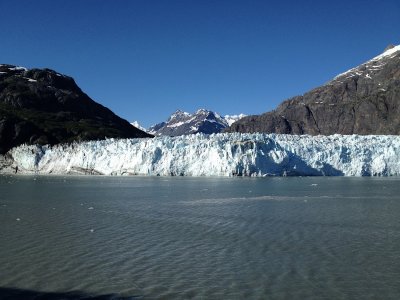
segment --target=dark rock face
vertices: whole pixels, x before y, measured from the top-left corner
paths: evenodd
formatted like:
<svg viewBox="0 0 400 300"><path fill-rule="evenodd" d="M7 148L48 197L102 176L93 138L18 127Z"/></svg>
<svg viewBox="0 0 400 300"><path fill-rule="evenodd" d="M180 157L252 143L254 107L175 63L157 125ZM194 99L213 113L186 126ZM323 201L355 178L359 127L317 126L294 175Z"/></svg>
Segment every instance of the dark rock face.
<svg viewBox="0 0 400 300"><path fill-rule="evenodd" d="M23 143L34 144L53 144L65 142L111 138L123 138L150 137L150 135L134 127L126 121L117 116L108 109L89 98L76 84L72 78L48 69L27 69L10 65L0 65L0 153L3 154L13 147Z"/></svg>
<svg viewBox="0 0 400 300"><path fill-rule="evenodd" d="M292 98L279 105L276 110L259 115L246 117L236 122L224 131L231 132L264 132L268 133L326 135L335 134L391 134L396 135L400 134L400 46L387 48L384 53L361 65L335 77L332 81L303 95Z"/></svg>

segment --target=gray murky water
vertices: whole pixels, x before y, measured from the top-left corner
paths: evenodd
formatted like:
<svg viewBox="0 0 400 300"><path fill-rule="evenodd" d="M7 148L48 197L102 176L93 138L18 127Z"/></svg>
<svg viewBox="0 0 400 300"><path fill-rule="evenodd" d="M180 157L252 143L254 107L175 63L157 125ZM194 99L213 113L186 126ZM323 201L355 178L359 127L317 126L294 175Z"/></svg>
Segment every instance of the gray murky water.
<svg viewBox="0 0 400 300"><path fill-rule="evenodd" d="M72 299L94 297L90 299L400 299L400 178L210 178L114 177L64 177L2 176L0 180L0 299Z"/></svg>

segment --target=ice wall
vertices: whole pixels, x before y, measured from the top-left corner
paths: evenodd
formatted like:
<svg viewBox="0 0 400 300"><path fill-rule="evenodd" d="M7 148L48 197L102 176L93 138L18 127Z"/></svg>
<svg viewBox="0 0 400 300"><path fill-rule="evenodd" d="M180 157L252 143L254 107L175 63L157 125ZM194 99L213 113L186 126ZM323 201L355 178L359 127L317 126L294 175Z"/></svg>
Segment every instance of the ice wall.
<svg viewBox="0 0 400 300"><path fill-rule="evenodd" d="M347 176L400 175L400 136L343 136L339 135L325 136L257 134L224 133L226 134L205 135L201 134L176 137L159 137L151 139L112 139L53 146L29 146L23 145L13 149L0 159L0 173L11 173L18 167L18 173L61 174L145 175L158 176L258 176L327 175L331 176L342 175Z"/></svg>

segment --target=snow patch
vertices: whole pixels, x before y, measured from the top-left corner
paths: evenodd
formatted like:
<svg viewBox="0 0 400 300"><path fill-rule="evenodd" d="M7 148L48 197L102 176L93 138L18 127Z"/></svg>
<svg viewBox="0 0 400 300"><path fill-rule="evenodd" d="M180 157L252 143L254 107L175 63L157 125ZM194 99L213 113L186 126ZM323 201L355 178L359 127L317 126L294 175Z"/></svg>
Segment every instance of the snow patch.
<svg viewBox="0 0 400 300"><path fill-rule="evenodd" d="M186 123L186 122L180 121L182 122L172 123L174 124L169 124L165 127L175 128L173 127L178 127Z"/></svg>
<svg viewBox="0 0 400 300"><path fill-rule="evenodd" d="M24 67L16 66L17 67L8 68L8 70L13 71L19 71L17 70L27 71L28 69Z"/></svg>
<svg viewBox="0 0 400 300"><path fill-rule="evenodd" d="M392 48L387 50L381 54L373 58L371 61L377 61L382 59L386 57L389 57L396 53L396 52L400 51L400 45L398 45Z"/></svg>
<svg viewBox="0 0 400 300"><path fill-rule="evenodd" d="M30 82L37 82L37 80L30 78L26 77L22 77L25 79L29 81Z"/></svg>

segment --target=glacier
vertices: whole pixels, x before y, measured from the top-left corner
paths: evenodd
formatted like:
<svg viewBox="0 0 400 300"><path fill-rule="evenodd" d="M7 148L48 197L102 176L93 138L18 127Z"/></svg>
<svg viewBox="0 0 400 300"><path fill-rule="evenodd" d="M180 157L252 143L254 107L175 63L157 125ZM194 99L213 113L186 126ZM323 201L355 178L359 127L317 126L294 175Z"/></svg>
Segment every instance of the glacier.
<svg viewBox="0 0 400 300"><path fill-rule="evenodd" d="M400 136L385 136L337 135L326 136L232 133L221 133L209 135L201 134L172 137L163 136L154 138L136 139L112 139L57 145L53 146L23 145L14 148L4 155L0 156L0 174L12 174L17 169L19 174L81 174L114 175L173 176L396 176L400 175Z"/></svg>

